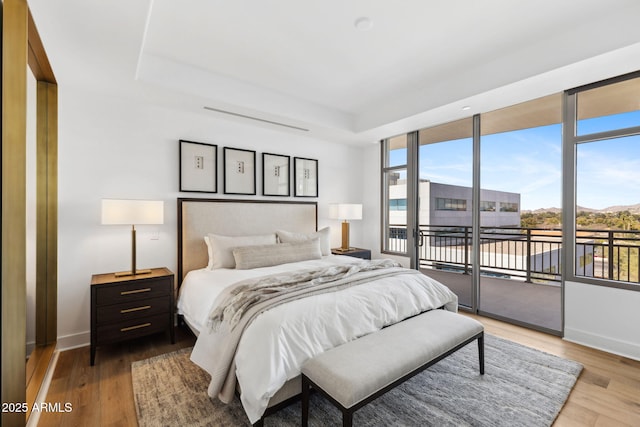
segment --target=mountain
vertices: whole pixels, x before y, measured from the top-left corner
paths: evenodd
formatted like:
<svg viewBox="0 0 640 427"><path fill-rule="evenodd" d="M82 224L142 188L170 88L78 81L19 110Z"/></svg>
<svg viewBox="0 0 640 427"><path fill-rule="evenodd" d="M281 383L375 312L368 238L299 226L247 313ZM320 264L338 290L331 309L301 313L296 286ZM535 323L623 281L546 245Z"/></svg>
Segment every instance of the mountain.
<svg viewBox="0 0 640 427"><path fill-rule="evenodd" d="M635 204L633 205L629 205L613 206L602 209L595 209L578 206L577 209L578 212L599 213L614 213L624 211L628 211L633 214L640 214L640 204ZM541 208L533 210L523 210L522 213L548 213L546 212L555 213L561 213L561 208L550 207L552 208Z"/></svg>

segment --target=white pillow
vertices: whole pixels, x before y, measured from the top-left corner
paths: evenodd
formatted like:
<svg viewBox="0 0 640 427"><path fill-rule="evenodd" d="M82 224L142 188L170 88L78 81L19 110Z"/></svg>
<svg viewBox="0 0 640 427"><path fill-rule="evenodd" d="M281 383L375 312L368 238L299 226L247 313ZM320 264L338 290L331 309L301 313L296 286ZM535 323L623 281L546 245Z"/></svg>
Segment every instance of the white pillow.
<svg viewBox="0 0 640 427"><path fill-rule="evenodd" d="M313 239L300 242L266 245L246 246L234 248L233 253L235 259L236 269L248 269L272 266L288 263L316 259L320 259L322 256L320 248L319 239Z"/></svg>
<svg viewBox="0 0 640 427"><path fill-rule="evenodd" d="M316 239L320 239L320 248L323 256L331 255L330 238L330 227L325 227L315 232L309 233L298 233L281 230L275 231L281 243L289 243L306 241Z"/></svg>
<svg viewBox="0 0 640 427"><path fill-rule="evenodd" d="M270 244L277 244L275 232L271 234L248 236L226 236L211 234L207 235L209 242L209 269L230 268L235 268L235 261L233 255L232 249L237 247Z"/></svg>

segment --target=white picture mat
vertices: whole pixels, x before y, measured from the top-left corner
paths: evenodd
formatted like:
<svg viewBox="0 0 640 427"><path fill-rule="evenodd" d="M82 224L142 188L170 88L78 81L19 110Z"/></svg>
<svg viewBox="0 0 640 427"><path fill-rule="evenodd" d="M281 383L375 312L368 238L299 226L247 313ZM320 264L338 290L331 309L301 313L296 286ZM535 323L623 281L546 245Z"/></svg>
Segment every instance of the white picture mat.
<svg viewBox="0 0 640 427"><path fill-rule="evenodd" d="M229 148L225 147L224 152L225 163L224 171L225 175L224 192L230 194L243 194L252 195L256 194L255 152Z"/></svg>
<svg viewBox="0 0 640 427"><path fill-rule="evenodd" d="M294 165L295 173L295 196L318 197L318 160L299 158L294 158L295 166Z"/></svg>
<svg viewBox="0 0 640 427"><path fill-rule="evenodd" d="M289 195L289 170L290 160L289 156L276 155L265 153L263 155L263 195L281 195L285 196Z"/></svg>
<svg viewBox="0 0 640 427"><path fill-rule="evenodd" d="M215 192L217 188L217 147L213 145L180 141L180 153L181 163L180 168L181 174L180 191L188 191Z"/></svg>

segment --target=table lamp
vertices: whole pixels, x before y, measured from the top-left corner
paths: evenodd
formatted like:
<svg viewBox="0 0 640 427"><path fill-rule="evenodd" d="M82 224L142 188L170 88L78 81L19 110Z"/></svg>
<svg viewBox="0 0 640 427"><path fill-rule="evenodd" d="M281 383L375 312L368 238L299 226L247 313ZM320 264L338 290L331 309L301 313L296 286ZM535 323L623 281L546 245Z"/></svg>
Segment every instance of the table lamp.
<svg viewBox="0 0 640 427"><path fill-rule="evenodd" d="M135 225L148 225L163 224L164 220L164 201L143 200L109 199L102 199L102 219L101 223L105 225L132 225L131 233L132 243L131 250L132 266L130 271L116 273L116 277L143 274L148 274L152 270L136 270L136 232Z"/></svg>
<svg viewBox="0 0 640 427"><path fill-rule="evenodd" d="M338 219L343 220L342 227L342 245L339 251L346 252L350 250L349 241L349 220L362 220L362 204L330 204L329 209L329 217L332 219Z"/></svg>

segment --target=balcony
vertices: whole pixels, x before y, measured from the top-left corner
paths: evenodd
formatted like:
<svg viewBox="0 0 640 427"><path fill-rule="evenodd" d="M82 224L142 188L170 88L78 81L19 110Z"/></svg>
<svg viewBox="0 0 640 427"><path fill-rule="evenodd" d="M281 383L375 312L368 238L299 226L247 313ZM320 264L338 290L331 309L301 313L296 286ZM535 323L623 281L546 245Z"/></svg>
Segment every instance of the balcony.
<svg viewBox="0 0 640 427"><path fill-rule="evenodd" d="M480 237L480 310L500 317L514 319L552 332L561 330L561 310L562 230L512 227L482 227ZM471 272L472 268L471 245L473 231L471 227L421 225L419 235L419 267L422 272L446 284L458 295L461 305L472 306ZM575 272L576 276L621 281L632 284L640 284L640 231L578 230L576 238L576 261ZM407 252L406 225L391 225L389 231L389 250L396 252Z"/></svg>

